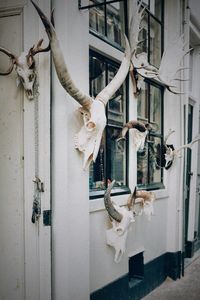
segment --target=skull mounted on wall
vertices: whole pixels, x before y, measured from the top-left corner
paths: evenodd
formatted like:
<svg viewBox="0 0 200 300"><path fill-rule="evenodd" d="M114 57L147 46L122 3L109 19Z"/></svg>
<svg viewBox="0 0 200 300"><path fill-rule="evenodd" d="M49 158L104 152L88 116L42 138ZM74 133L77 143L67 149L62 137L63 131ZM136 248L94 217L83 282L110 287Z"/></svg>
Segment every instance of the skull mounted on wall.
<svg viewBox="0 0 200 300"><path fill-rule="evenodd" d="M45 27L50 42L53 59L58 78L64 89L81 105L80 112L83 118L83 126L75 137L75 148L83 154L83 169L88 168L91 162L96 160L98 153L101 141L103 131L106 125L106 118L105 109L109 100L123 83L129 71L131 56L129 43L126 37L125 38L126 47L123 60L117 73L110 83L94 98L84 94L76 87L71 78L64 59L59 43L54 27L38 6L32 1L31 1L36 9Z"/></svg>

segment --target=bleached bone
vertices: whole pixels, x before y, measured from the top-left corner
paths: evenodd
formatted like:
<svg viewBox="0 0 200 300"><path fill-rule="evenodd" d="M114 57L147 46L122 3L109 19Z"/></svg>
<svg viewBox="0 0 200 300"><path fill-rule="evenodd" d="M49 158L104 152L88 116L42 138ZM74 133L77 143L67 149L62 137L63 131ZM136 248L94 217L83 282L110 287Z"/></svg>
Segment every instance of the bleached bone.
<svg viewBox="0 0 200 300"><path fill-rule="evenodd" d="M108 187L105 193L104 198L104 203L109 216L110 216L112 227L111 229L106 230L106 240L108 245L113 247L115 250L115 256L114 261L119 263L126 249L126 242L128 230L131 223L135 221L132 212L127 210L125 207L121 207L113 203L112 202L110 196L111 191L114 185L115 181L112 181L112 182Z"/></svg>
<svg viewBox="0 0 200 300"><path fill-rule="evenodd" d="M143 213L148 216L149 221L154 213L154 209L153 204L155 200L155 193L153 192L142 190L138 190L137 192L136 187L133 194L134 195L130 198L129 199L127 205L130 211L132 209L135 214L142 215ZM136 214L136 207L138 203L139 205L139 210Z"/></svg>
<svg viewBox="0 0 200 300"><path fill-rule="evenodd" d="M128 122L124 125L120 134L120 137L116 140L119 141L122 139L125 139L125 137L129 129L130 130L131 128L133 135L133 144L137 152L140 148L142 150L144 147L146 137L149 130L151 130L151 125L147 123L145 124L141 122L136 120L133 120Z"/></svg>
<svg viewBox="0 0 200 300"><path fill-rule="evenodd" d="M2 52L7 55L10 59L10 65L7 71L1 72L0 71L0 75L9 75L12 71L15 65L19 81L23 86L26 94L29 100L32 100L34 95L33 94L33 88L35 81L36 78L35 61L34 57L37 53L46 52L50 50L50 45L49 45L45 48L41 47L43 40L44 39L40 39L37 44L30 48L28 52L23 52L18 56L15 55L8 50L4 48L0 47L0 52Z"/></svg>
<svg viewBox="0 0 200 300"><path fill-rule="evenodd" d="M178 39L174 41L167 47L162 56L162 57L159 69L156 68L150 65L147 60L147 56L145 54L141 54L140 60L141 62L140 66L139 63L136 68L137 71L142 77L147 78L155 79L171 92L175 94L181 94L181 92L177 90L176 81L177 81L176 74L181 70L186 68L180 68L180 64L185 55L192 49L185 50L186 45L183 41L183 34ZM178 78L179 81L184 81L186 80Z"/></svg>
<svg viewBox="0 0 200 300"><path fill-rule="evenodd" d="M31 0L39 15L46 29L49 39L51 47L55 68L60 82L63 87L82 107L80 111L83 117L83 126L75 137L75 148L82 152L83 156L83 168L85 169L89 166L91 162L96 160L98 153L101 141L103 131L106 125L106 119L105 108L108 101L120 87L124 81L129 71L131 54L129 43L126 37L125 38L126 47L123 60L117 73L110 83L97 95L95 99L89 96L84 94L76 87L71 78L64 59L59 43L55 30L51 23L37 5Z"/></svg>
<svg viewBox="0 0 200 300"><path fill-rule="evenodd" d="M174 149L174 150L169 147L167 147L167 150L165 156L166 161L166 165L171 161L173 162L176 157L181 157L181 152L182 150L187 148L192 149L193 144L199 141L200 139L200 135L199 135L195 137L191 142L180 147L176 149Z"/></svg>

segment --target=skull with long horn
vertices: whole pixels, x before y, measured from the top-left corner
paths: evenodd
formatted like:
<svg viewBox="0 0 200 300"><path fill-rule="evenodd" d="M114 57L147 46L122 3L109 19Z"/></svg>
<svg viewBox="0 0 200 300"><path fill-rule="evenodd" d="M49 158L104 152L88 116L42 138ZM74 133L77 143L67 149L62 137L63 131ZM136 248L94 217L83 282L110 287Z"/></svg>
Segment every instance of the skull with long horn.
<svg viewBox="0 0 200 300"><path fill-rule="evenodd" d="M45 27L50 42L53 59L58 78L63 87L81 106L80 111L83 117L84 124L81 129L75 137L75 148L83 153L83 168L85 169L89 166L91 162L96 160L98 153L101 141L103 131L106 125L106 117L105 110L106 104L123 83L129 71L131 55L129 43L126 37L125 38L126 45L124 57L117 73L110 83L93 99L93 98L81 92L75 85L71 78L63 56L55 30L51 23L38 6L31 0L39 15Z"/></svg>
<svg viewBox="0 0 200 300"><path fill-rule="evenodd" d="M115 259L114 257L115 262L119 262L126 249L126 242L128 231L130 224L135 221L134 220L133 213L125 208L115 204L111 201L111 191L115 183L114 179L111 184L108 187L104 195L104 203L112 224L112 228L106 230L106 240L108 245L113 247L115 250ZM130 195L130 199L132 199L132 195Z"/></svg>
<svg viewBox="0 0 200 300"><path fill-rule="evenodd" d="M40 39L37 44L30 48L28 52L23 52L18 56L15 55L8 50L2 47L0 47L0 52L1 52L7 55L10 59L10 64L7 70L3 72L1 71L0 70L0 75L4 75L2 76L9 75L12 71L15 65L16 68L16 72L18 76L18 80L23 86L28 99L32 100L34 96L33 93L33 88L35 81L36 78L35 61L34 57L37 53L46 52L50 50L50 46L49 44L46 48L42 48L41 46L43 42L43 39Z"/></svg>

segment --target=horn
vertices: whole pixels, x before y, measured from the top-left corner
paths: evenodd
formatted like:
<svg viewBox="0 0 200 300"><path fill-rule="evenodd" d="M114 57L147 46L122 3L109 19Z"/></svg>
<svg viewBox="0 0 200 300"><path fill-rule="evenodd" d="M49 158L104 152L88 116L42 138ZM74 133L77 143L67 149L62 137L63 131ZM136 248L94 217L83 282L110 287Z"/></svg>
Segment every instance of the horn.
<svg viewBox="0 0 200 300"><path fill-rule="evenodd" d="M17 60L17 57L9 51L6 49L2 47L0 47L0 52L2 52L8 56L10 57L10 65L7 71L5 72L0 72L0 75L8 75L12 72L14 65Z"/></svg>
<svg viewBox="0 0 200 300"><path fill-rule="evenodd" d="M120 223L123 217L114 207L111 201L110 194L115 182L115 180L113 180L111 184L108 186L106 191L104 195L104 201L105 207L110 217L116 221Z"/></svg>
<svg viewBox="0 0 200 300"><path fill-rule="evenodd" d="M103 102L106 105L109 100L120 87L124 81L129 71L130 64L131 60L131 52L129 42L126 36L124 34L125 40L125 44L126 44L125 48L124 57L118 71L114 77L108 85L96 96L95 100L99 100Z"/></svg>
<svg viewBox="0 0 200 300"><path fill-rule="evenodd" d="M136 186L134 190L134 191L129 197L127 201L127 205L129 210L131 210L131 207L134 206L136 197Z"/></svg>
<svg viewBox="0 0 200 300"><path fill-rule="evenodd" d="M61 84L66 91L82 106L87 109L89 109L93 100L92 99L92 98L86 95L80 91L79 90L74 84L71 78L69 73L62 53L56 33L53 25L44 14L40 8L31 0L32 3L36 9L42 21L48 35L54 63L57 75Z"/></svg>

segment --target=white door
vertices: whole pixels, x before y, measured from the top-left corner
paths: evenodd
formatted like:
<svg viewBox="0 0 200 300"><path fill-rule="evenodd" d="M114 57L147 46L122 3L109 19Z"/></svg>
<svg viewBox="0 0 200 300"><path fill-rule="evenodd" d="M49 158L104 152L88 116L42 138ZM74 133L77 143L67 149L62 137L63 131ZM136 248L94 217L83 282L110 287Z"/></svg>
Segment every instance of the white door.
<svg viewBox="0 0 200 300"><path fill-rule="evenodd" d="M22 88L16 86L16 73L14 69L10 75L0 77L0 206L0 300L51 300L51 285L50 226L43 225L43 213L50 211L50 90L49 53L41 53L36 56L39 85L39 98L28 101ZM0 47L6 48L16 55L29 48L42 37L45 37L45 33L30 1L20 0L0 0ZM32 207L35 188L33 180L37 169L37 173L44 185L44 191L41 195L41 216L35 224L31 223ZM9 59L5 54L0 53L0 71L7 70ZM50 9L49 4L44 1L40 1L40 6L48 13Z"/></svg>

